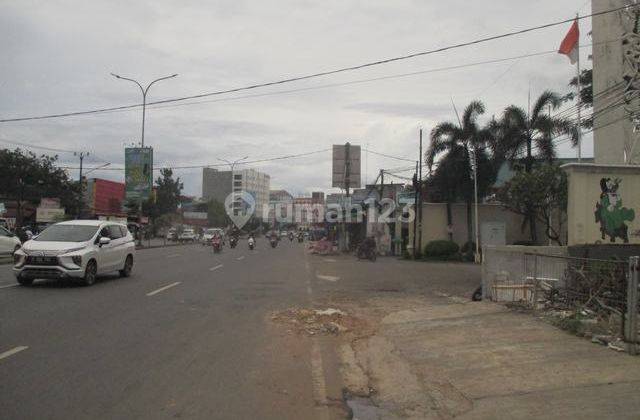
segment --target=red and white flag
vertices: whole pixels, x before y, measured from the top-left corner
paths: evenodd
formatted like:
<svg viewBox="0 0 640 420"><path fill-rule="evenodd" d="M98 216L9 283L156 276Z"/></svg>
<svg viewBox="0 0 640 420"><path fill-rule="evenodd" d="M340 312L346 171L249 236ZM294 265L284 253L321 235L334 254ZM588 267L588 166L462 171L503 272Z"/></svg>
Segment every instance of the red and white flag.
<svg viewBox="0 0 640 420"><path fill-rule="evenodd" d="M569 31L563 40L559 48L558 52L566 55L569 57L571 64L575 64L578 60L579 48L579 33L578 20L576 19L573 23Z"/></svg>

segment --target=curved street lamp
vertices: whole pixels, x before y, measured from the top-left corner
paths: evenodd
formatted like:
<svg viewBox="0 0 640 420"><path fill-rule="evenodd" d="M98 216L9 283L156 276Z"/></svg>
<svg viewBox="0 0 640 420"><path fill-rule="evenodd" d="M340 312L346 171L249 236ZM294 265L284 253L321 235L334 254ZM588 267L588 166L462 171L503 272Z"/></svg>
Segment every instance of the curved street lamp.
<svg viewBox="0 0 640 420"><path fill-rule="evenodd" d="M144 137L145 125L146 103L146 97L149 90L152 85L157 82L163 80L169 79L178 76L178 74L174 74L169 76L162 77L152 81L146 88L143 88L141 84L137 81L133 79L125 77L112 73L110 74L118 79L125 80L135 83L140 89L143 96L143 107L142 126L141 143L141 147L144 147Z"/></svg>

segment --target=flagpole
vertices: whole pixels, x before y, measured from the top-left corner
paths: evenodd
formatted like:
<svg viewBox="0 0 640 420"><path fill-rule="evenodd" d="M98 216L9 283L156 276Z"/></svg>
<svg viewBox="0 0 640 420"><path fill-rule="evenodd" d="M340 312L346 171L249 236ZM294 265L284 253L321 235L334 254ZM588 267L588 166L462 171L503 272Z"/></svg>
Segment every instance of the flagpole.
<svg viewBox="0 0 640 420"><path fill-rule="evenodd" d="M581 163L582 156L581 149L582 136L581 123L581 81L580 58L580 42L578 34L577 49L577 105L578 127L577 136L578 158L578 162ZM576 13L576 22L580 21L579 20L579 13Z"/></svg>

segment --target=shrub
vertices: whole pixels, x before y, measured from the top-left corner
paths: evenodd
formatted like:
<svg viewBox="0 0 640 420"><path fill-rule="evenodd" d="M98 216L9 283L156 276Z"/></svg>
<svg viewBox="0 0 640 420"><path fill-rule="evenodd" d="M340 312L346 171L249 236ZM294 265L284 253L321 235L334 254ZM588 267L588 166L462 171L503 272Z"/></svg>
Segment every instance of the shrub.
<svg viewBox="0 0 640 420"><path fill-rule="evenodd" d="M425 247L424 256L429 259L448 260L460 260L459 250L459 246L455 242L446 240L436 240L428 243Z"/></svg>

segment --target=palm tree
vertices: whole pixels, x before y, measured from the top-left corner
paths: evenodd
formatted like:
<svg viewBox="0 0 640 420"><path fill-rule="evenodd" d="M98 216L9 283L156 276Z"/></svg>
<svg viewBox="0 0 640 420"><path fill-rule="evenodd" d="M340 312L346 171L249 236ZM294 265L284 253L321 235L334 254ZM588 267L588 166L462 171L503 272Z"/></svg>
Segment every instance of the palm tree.
<svg viewBox="0 0 640 420"><path fill-rule="evenodd" d="M551 110L557 109L562 103L562 97L554 92L546 90L537 98L529 112L518 106L512 105L505 109L501 123L505 144L504 149L507 153L508 160L513 164L522 162L526 172L531 172L536 161L545 161L552 164L556 156L554 140L558 135L567 134L575 147L578 140L578 130L574 123L567 119L551 116ZM527 219L529 224L532 242L536 243L537 239L535 217L532 210ZM534 145L538 149L536 154L533 150Z"/></svg>
<svg viewBox="0 0 640 420"><path fill-rule="evenodd" d="M509 153L509 159L514 163L523 160L526 172L530 173L536 160L541 160L552 163L556 156L554 138L563 134L568 134L574 146L578 143L578 137L576 125L567 119L551 116L550 111L558 108L562 103L562 97L554 92L547 90L540 95L529 112L515 105L511 105L505 109L502 122L505 138L508 143L506 149ZM534 145L539 150L534 157L533 149ZM524 158L519 157L524 153Z"/></svg>
<svg viewBox="0 0 640 420"><path fill-rule="evenodd" d="M476 156L478 171L479 191L486 191L491 181L491 170L488 164L490 160L485 148L486 143L491 137L489 131L479 126L476 119L485 112L484 104L477 100L471 102L465 109L459 124L448 122L442 122L435 126L430 135L430 145L424 158L430 173L438 156L444 155L438 162L438 168L434 174L434 180L439 183L446 199L448 224L452 226L451 204L459 195L465 199L467 206L467 225L468 241L472 243L472 227L471 206L474 196L472 153Z"/></svg>

